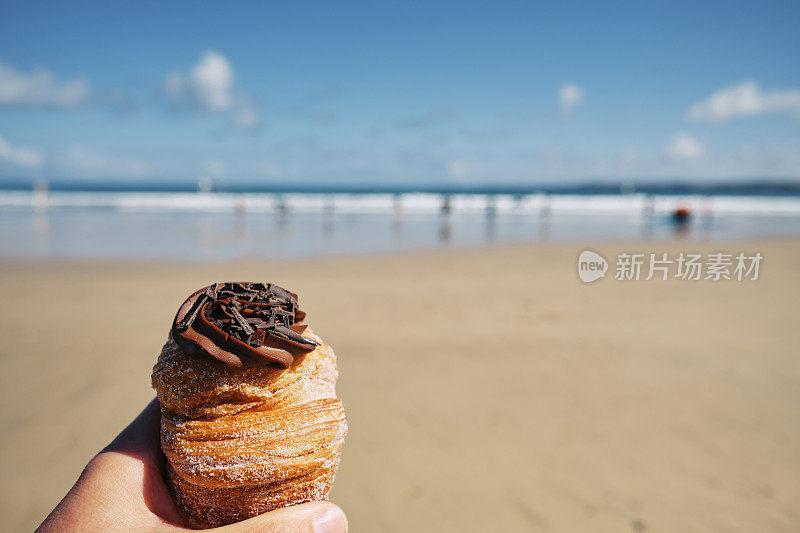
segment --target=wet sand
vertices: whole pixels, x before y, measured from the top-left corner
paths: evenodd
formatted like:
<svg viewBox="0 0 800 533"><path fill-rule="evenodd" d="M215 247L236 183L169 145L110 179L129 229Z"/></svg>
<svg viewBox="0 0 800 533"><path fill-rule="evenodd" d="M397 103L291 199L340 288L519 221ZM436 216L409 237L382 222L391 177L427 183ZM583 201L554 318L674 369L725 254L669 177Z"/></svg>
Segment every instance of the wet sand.
<svg viewBox="0 0 800 533"><path fill-rule="evenodd" d="M0 377L3 402L0 441L0 530L30 530L38 524L74 482L85 463L143 408L152 395L149 374L176 309L190 291L210 282L232 279L272 280L299 293L313 328L337 350L340 369L339 392L347 408L350 431L332 498L347 511L352 531L797 531L800 527L800 323L797 307L800 285L800 241L769 242L597 244L591 246L610 259L619 251L760 251L765 257L759 282L617 282L609 278L587 287L576 280L575 263L581 244L550 244L480 248L285 262L242 261L218 263L100 262L1 262Z"/></svg>

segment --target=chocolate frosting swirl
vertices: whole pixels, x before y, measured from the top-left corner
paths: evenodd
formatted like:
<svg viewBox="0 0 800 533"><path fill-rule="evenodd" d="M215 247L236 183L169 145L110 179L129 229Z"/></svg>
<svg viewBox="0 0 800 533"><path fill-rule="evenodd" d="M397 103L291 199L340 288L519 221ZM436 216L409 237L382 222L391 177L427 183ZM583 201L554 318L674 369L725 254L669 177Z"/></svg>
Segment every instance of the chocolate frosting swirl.
<svg viewBox="0 0 800 533"><path fill-rule="evenodd" d="M296 357L313 350L318 343L301 335L307 327L302 322L306 314L298 308L297 295L274 284L253 282L223 282L204 287L192 294L180 307L173 322L172 333L175 342L187 353L205 353L232 367L256 366L277 363L286 368L290 366Z"/></svg>

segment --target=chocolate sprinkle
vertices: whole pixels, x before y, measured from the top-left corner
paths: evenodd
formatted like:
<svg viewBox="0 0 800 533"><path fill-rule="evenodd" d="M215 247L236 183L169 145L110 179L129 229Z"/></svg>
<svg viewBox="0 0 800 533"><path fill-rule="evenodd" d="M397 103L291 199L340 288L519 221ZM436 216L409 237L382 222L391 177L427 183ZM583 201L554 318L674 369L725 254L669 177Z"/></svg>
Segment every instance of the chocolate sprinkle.
<svg viewBox="0 0 800 533"><path fill-rule="evenodd" d="M301 335L307 326L301 324L306 314L299 309L296 295L274 284L245 282L224 282L203 288L191 295L180 308L173 324L173 337L180 346L192 353L200 350L227 364L237 367L276 363L287 367L291 365L295 357L313 350L318 343Z"/></svg>

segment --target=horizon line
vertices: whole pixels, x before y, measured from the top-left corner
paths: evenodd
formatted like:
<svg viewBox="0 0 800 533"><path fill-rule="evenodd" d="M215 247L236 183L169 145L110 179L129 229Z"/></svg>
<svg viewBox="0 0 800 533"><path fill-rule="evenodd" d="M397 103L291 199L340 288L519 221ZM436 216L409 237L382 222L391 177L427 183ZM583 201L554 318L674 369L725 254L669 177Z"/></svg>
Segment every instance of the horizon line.
<svg viewBox="0 0 800 533"><path fill-rule="evenodd" d="M770 177L695 179L689 178L633 179L574 179L558 183L552 181L533 183L501 182L450 183L442 182L424 184L420 183L368 184L357 181L331 183L311 180L291 183L283 182L260 182L205 179L189 179L161 180L154 178L117 180L113 182L82 178L0 178L0 190L28 190L43 189L62 192L191 192L244 193L365 194L487 194L492 195L571 194L710 194L761 195L800 195L800 178Z"/></svg>

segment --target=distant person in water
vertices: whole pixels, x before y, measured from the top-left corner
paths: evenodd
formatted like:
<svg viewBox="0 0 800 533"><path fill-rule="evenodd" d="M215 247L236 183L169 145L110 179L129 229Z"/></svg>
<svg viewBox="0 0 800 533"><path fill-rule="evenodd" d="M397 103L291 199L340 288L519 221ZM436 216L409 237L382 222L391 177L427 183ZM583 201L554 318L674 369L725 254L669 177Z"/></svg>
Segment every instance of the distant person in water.
<svg viewBox="0 0 800 533"><path fill-rule="evenodd" d="M686 206L680 206L674 210L671 216L671 220L674 227L676 236L681 237L685 237L688 233L688 228L690 220L692 216L691 210Z"/></svg>
<svg viewBox="0 0 800 533"><path fill-rule="evenodd" d="M691 212L689 208L685 206L680 206L674 210L672 214L672 220L675 225L681 227L687 225L691 217Z"/></svg>

